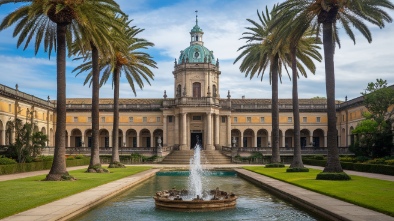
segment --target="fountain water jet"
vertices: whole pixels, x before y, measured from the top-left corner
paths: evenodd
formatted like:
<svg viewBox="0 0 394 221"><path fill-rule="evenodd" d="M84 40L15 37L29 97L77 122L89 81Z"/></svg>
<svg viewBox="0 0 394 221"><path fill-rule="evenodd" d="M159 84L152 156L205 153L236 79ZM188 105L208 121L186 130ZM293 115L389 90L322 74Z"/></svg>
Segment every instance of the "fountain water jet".
<svg viewBox="0 0 394 221"><path fill-rule="evenodd" d="M217 187L215 190L203 191L203 184L202 179L204 171L201 165L201 147L198 136L197 138L197 142L194 148L194 153L193 158L190 159L190 173L188 181L188 186L189 190L178 190L174 189L162 191L158 191L154 197L156 207L158 208L171 210L192 211L223 210L224 209L235 208L237 197L232 193L228 194L227 192L221 191Z"/></svg>

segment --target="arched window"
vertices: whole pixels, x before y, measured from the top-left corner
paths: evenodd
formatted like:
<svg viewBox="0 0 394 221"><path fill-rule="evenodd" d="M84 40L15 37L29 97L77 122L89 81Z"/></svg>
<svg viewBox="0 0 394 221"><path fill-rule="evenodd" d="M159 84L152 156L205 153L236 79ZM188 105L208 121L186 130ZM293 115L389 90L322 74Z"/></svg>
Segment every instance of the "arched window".
<svg viewBox="0 0 394 221"><path fill-rule="evenodd" d="M178 85L177 88L176 96L179 97L181 97L181 85Z"/></svg>
<svg viewBox="0 0 394 221"><path fill-rule="evenodd" d="M212 89L213 87L212 91L213 93L213 97L217 97L217 90L216 85L213 85Z"/></svg>
<svg viewBox="0 0 394 221"><path fill-rule="evenodd" d="M193 97L197 97L200 98L201 96L201 83L197 82L193 83Z"/></svg>

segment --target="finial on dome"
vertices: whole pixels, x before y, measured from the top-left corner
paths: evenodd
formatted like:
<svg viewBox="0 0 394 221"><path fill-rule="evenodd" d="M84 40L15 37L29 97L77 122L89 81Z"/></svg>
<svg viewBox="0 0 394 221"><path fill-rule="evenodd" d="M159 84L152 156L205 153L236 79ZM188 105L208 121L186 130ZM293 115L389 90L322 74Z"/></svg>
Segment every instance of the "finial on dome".
<svg viewBox="0 0 394 221"><path fill-rule="evenodd" d="M194 11L196 12L196 25L198 25L198 10Z"/></svg>

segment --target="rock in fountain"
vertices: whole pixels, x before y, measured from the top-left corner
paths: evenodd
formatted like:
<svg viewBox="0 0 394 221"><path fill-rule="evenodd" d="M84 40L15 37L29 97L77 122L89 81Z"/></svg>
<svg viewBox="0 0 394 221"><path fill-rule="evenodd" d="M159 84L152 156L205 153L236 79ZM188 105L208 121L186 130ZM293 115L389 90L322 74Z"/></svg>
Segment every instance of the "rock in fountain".
<svg viewBox="0 0 394 221"><path fill-rule="evenodd" d="M156 207L161 209L185 211L197 211L220 210L232 208L236 207L236 201L237 197L232 193L229 194L216 188L215 190L203 191L202 184L202 177L204 172L201 165L200 153L201 147L198 141L198 136L197 138L197 143L194 149L194 156L190 161L189 190L178 190L174 189L157 192L154 198Z"/></svg>

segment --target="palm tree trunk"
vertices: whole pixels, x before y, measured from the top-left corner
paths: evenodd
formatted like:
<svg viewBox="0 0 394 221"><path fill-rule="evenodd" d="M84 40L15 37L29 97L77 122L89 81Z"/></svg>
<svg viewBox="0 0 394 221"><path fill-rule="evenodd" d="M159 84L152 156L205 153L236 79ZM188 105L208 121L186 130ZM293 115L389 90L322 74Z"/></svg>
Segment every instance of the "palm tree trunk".
<svg viewBox="0 0 394 221"><path fill-rule="evenodd" d="M99 91L100 87L99 82L99 73L100 75L99 65L98 60L99 62L99 53L96 46L91 43L92 51L92 138L91 157L89 167L89 169L93 169L95 167L101 167L101 165L99 155Z"/></svg>
<svg viewBox="0 0 394 221"><path fill-rule="evenodd" d="M327 147L328 151L327 156L327 164L323 172L343 172L339 159L339 154L337 146L337 137L336 118L335 95L335 84L334 61L334 48L332 24L331 22L323 22L323 36L324 56L325 66L326 84L327 106L328 129L327 136Z"/></svg>
<svg viewBox="0 0 394 221"><path fill-rule="evenodd" d="M66 55L66 42L65 40L67 28L67 24L57 24L57 90L56 121L55 144L54 157L51 169L49 173L46 177L46 180L56 181L61 180L63 176L69 176L69 175L66 169L65 154L65 148L66 116Z"/></svg>
<svg viewBox="0 0 394 221"><path fill-rule="evenodd" d="M280 163L279 142L279 111L278 92L278 83L279 79L278 72L278 64L279 56L280 55L276 54L273 61L272 68L272 156L271 163Z"/></svg>
<svg viewBox="0 0 394 221"><path fill-rule="evenodd" d="M112 160L111 164L115 164L120 162L119 154L118 150L119 146L118 138L119 140L119 98L120 70L117 68L115 68L114 73L114 107L113 112L114 116L113 123L113 128L112 149Z"/></svg>
<svg viewBox="0 0 394 221"><path fill-rule="evenodd" d="M291 47L292 70L292 103L293 107L294 133L294 153L292 162L290 166L290 168L303 168L304 166L302 160L301 152L300 135L300 120L299 111L298 90L298 75L297 70L296 51L296 47Z"/></svg>

